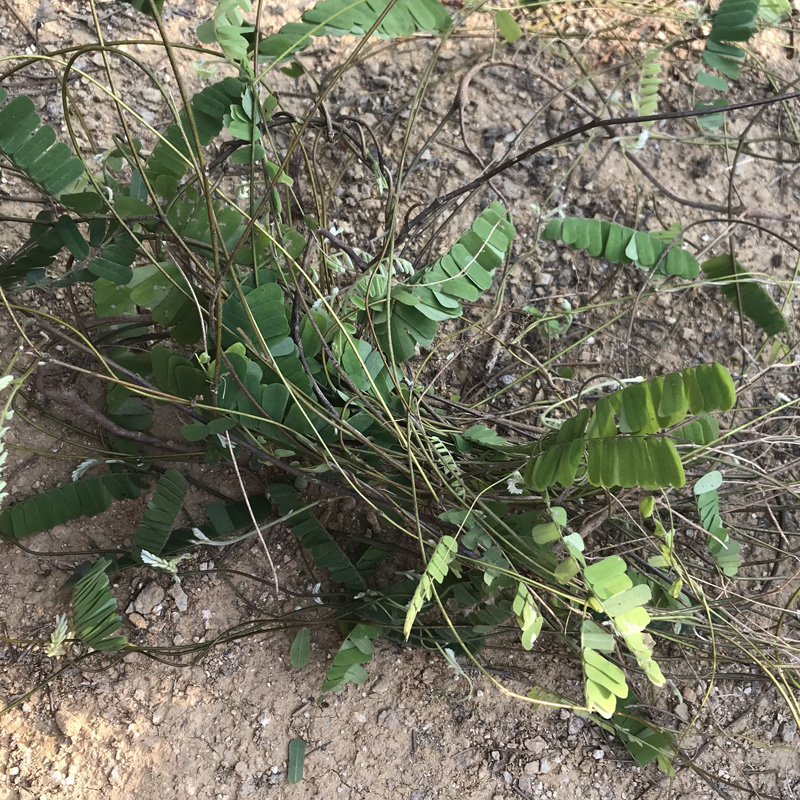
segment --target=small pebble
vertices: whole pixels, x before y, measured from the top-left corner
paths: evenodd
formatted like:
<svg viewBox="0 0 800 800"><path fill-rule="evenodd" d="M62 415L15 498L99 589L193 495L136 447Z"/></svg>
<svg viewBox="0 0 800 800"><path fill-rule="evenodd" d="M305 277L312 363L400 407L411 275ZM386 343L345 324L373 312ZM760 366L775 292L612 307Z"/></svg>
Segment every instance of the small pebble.
<svg viewBox="0 0 800 800"><path fill-rule="evenodd" d="M176 607L180 612L186 612L188 607L188 597L179 583L174 583L168 590L171 597L174 599Z"/></svg>
<svg viewBox="0 0 800 800"><path fill-rule="evenodd" d="M145 629L149 626L146 620L140 613L135 612L130 614L128 618L131 623L135 627L139 629Z"/></svg>
<svg viewBox="0 0 800 800"><path fill-rule="evenodd" d="M158 605L162 603L165 597L165 590L155 582L153 581L145 586L133 602L134 610L140 614L145 615L152 613Z"/></svg>
<svg viewBox="0 0 800 800"><path fill-rule="evenodd" d="M71 738L75 738L81 731L83 724L81 717L74 714L70 711L65 709L59 709L55 714L55 721L57 726L64 736Z"/></svg>
<svg viewBox="0 0 800 800"><path fill-rule="evenodd" d="M371 694L385 694L391 689L391 679L387 676L381 676L376 680L371 689Z"/></svg>
<svg viewBox="0 0 800 800"><path fill-rule="evenodd" d="M585 724L583 719L574 715L573 715L569 722L568 731L568 735L575 735L582 730Z"/></svg>
<svg viewBox="0 0 800 800"><path fill-rule="evenodd" d="M391 730L397 728L399 725L399 719L396 714L392 709L385 709L378 714L378 723Z"/></svg>
<svg viewBox="0 0 800 800"><path fill-rule="evenodd" d="M784 722L781 727L781 739L786 744L793 744L797 733L797 728L795 724L791 722Z"/></svg>

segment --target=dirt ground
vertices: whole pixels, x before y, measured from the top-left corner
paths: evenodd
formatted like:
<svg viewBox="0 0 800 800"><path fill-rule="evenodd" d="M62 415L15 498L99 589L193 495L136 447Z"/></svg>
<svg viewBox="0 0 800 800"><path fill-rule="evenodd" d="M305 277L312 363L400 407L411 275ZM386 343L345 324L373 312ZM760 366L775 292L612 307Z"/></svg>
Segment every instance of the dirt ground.
<svg viewBox="0 0 800 800"><path fill-rule="evenodd" d="M797 729L764 683L716 683L693 731L680 743L700 770L681 768L674 779L635 766L626 752L567 711L535 711L476 676L473 692L438 656L380 642L366 684L318 699L324 673L338 642L336 630L314 629L310 666L297 671L288 662L291 633L264 634L218 645L195 663L177 667L138 655L103 671L71 670L0 719L0 797L12 800L162 798L325 798L503 800L540 798L594 800L729 799L766 794L791 800L800 797ZM548 102L555 92L546 80L565 86L578 76L561 43L520 43L494 59L524 64L526 71L501 65L483 70L471 81L464 141L454 121L425 153L409 191L428 199L479 174L482 165L584 120L570 97ZM538 207L656 227L698 222L686 239L710 250L730 233L721 213L676 204L629 168L606 136L562 144L493 182L493 190L509 204L520 234L520 252L534 241ZM575 322L572 364L579 378L604 370L637 375L717 359L734 371L757 352L755 337L740 342L733 312L723 300L693 290L663 293L638 305L636 332L629 334L630 316L608 326L604 345L583 339L584 319ZM181 586L151 573L126 573L114 587L130 641L157 646L209 643L233 626L257 624L263 613L294 610L291 598L277 609L270 591L251 582L236 583L240 596L214 570L210 555L198 554L185 564ZM769 133L786 125L779 108L766 110L750 134L764 137L763 154L778 159L728 165L723 148L701 150L692 143L694 129L686 122L674 142L653 144L638 157L668 191L704 203L724 203L732 169L741 201L760 223L796 236L800 191L795 164L783 162ZM128 543L145 501L125 501L100 517L25 539L26 550L3 545L0 563L0 631L19 639L47 636L63 603L57 589L81 560L80 549ZM377 55L346 75L330 100L334 112L358 115L381 133L387 158L398 155L402 124L433 41L418 40ZM613 303L641 288L642 275L612 275L613 268L543 242L533 258L520 262L509 277L509 305L555 309L563 299ZM79 0L6 0L0 7L0 56L93 41L89 4ZM6 436L14 450L5 474L14 501L59 484L87 454L78 432L54 442L49 418L36 412ZM433 88L421 112L419 147L449 104L466 69L490 48L483 37L464 35L448 43L436 68ZM0 643L0 709L56 669L37 646ZM788 247L762 231L738 227L733 233L741 261L780 282L791 281L796 258ZM533 682L579 696L580 673L554 645L522 656L532 680L525 685L497 669L507 685L524 695ZM364 245L381 230L376 193L350 182L336 191L335 221ZM687 677L649 699L678 728L695 717L708 683ZM151 37L156 29L127 6L104 2L98 6L107 40ZM288 532L278 532L270 543L283 585L308 593L313 586ZM18 74L8 87L33 96L47 121L64 130L61 103L43 67L35 81ZM212 3L167 1L164 18L171 38L192 43L197 22L208 17ZM487 389L516 368L483 352L455 372L468 391ZM106 106L93 104L92 88L79 80L73 91L88 105L87 124L101 146L109 146L112 127ZM678 50L666 68L662 111L683 107L680 83L690 53ZM120 89L156 123L159 97L123 69ZM288 741L299 736L308 742L305 778L292 786L286 780ZM269 577L260 546L245 546L236 551L226 566ZM320 75L344 50L325 45L304 56L306 67ZM269 7L264 28L277 27L306 7L295 3ZM0 322L0 359L5 364L18 342L17 331L5 317ZM230 478L196 464L193 477L236 494ZM126 46L167 80L169 72L153 51L136 44ZM756 53L786 73L797 67L780 61L780 43L768 42ZM577 99L598 109L597 90L586 83L575 89ZM198 521L204 494L195 488L184 523ZM521 406L535 398L535 386L520 386L514 400ZM341 504L333 509L333 521L344 525L353 509ZM759 95L762 85L744 83L736 98ZM732 116L732 130L739 132L752 114ZM21 203L3 201L6 214L27 212ZM625 41L610 53L611 61L625 62ZM88 54L83 68L99 70L103 60ZM56 294L46 300L57 312L67 301ZM5 230L0 245L10 247L14 236ZM787 387L777 380L767 387L773 394ZM797 296L786 311L797 319ZM497 319L503 337L516 334Z"/></svg>

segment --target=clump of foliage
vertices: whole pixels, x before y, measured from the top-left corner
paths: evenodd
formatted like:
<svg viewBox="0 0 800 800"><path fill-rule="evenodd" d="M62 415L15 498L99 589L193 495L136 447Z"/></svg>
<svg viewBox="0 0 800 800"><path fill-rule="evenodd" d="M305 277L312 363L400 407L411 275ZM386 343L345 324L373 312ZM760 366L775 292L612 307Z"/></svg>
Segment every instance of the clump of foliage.
<svg viewBox="0 0 800 800"><path fill-rule="evenodd" d="M104 386L103 447L65 484L0 511L0 534L11 543L146 493L149 500L128 553L103 556L78 568L72 580L71 620L61 619L51 653L137 650L123 636L107 576L128 569L160 569L179 577L181 559L198 546L225 545L281 522L339 591L324 600L325 621L340 620L346 635L327 672L325 692L364 682L377 638L393 638L467 659L480 669L494 642L514 635L528 651L542 638L564 642L584 670L584 696L576 699L533 684L527 699L572 708L618 736L641 765L656 760L668 772L681 756L672 733L639 708L641 694L668 681L674 643L690 647L698 663L758 661L798 716L780 641L766 634L755 643L736 625L736 607L709 597L708 586L737 578L745 545L725 516L725 482L745 470L717 447L734 435L735 383L726 367L713 361L635 381L620 375L610 384L555 387L544 365L530 371L547 375L553 392L542 406L543 433L434 393L424 370L468 328L480 329L477 304L503 279L517 249L517 229L508 207L489 201L433 259L399 249L410 228L396 235L403 175L393 171L359 123L322 114L322 94L304 118L286 112L268 80L273 69L304 74L294 57L320 35L395 36L450 33L451 17L437 0L354 3L326 0L269 36L247 21L248 0L222 0L197 35L237 71L189 97L178 78L185 101L165 130L158 132L117 101L121 130L114 147L88 166L41 121L30 98L0 90L0 151L9 171L25 179L49 200L21 246L0 265L4 298L20 290L80 292L93 306L92 320L62 320L9 299L5 306L23 328L40 329L58 350L36 348L41 395L67 406L82 402L51 379L68 366L93 375ZM603 220L558 217L542 228L542 237L614 264L634 265L658 281L695 281L701 275L770 337L787 332L786 319L764 287L727 254L699 263L679 228L646 232ZM387 234L368 252L340 241L317 198L305 196L290 168L309 130L345 145L386 200ZM214 465L263 473L266 492L208 506L208 523L197 529L176 527L188 488L189 452ZM378 516L386 537L345 542L322 524L306 491L312 483L324 497L349 497ZM732 25L725 0L706 46L704 61L731 77L744 27ZM657 52L644 56L637 107L646 117L658 106ZM291 651L293 665L309 663L309 626L320 619L312 601ZM566 317L530 312L549 344L567 331L576 309ZM161 407L181 418L180 444L159 439L153 432ZM416 547L417 563L393 562L398 540ZM703 534L705 551L698 553L683 531L688 524ZM158 20L161 3L137 0L135 7ZM74 54L64 63L63 86L77 69ZM515 39L508 12L501 13L505 39ZM112 61L121 55L110 46L96 48ZM723 629L712 648L704 634ZM225 169L244 175L238 188Z"/></svg>

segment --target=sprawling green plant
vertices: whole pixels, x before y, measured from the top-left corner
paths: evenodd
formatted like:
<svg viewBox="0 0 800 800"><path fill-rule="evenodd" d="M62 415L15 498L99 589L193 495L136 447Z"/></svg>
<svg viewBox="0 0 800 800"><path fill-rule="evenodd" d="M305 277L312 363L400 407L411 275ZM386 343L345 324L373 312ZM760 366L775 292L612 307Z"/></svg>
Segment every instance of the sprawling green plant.
<svg viewBox="0 0 800 800"><path fill-rule="evenodd" d="M534 686L529 700L571 707L619 736L641 765L656 759L669 771L678 751L671 733L638 709L638 693L665 685L669 670L657 661L685 627L704 632L729 616L709 599L685 560L695 553L680 530L686 518L706 535L712 582L735 578L741 565L740 546L722 522L721 473L713 469L686 492L687 478L706 471L736 403L734 379L719 363L700 364L653 377L553 393L537 433L435 393L424 372L438 356L447 364L466 330L482 328L479 306L512 259L517 231L506 206L490 201L436 257L416 258L393 238L399 189L397 177L344 117L289 114L267 81L272 68L307 47L313 36L372 33L386 38L449 30L451 17L437 0L324 1L267 37L246 19L248 0L223 0L197 34L238 71L188 97L165 130L118 136L115 147L88 165L42 123L28 98L0 96L0 154L14 174L36 187L51 203L30 222L26 239L0 266L0 286L6 291L78 288L93 306L92 322L63 320L9 300L7 310L65 350L54 363L48 351L37 354L47 370L75 363L102 383L106 391L101 454L78 467L72 481L0 511L0 535L13 542L147 493L150 498L128 552L86 563L72 576L72 625L61 624L50 649L60 654L70 646L105 651L137 649L122 636L107 576L127 568L157 568L178 577L181 558L199 546L226 546L282 522L337 592L317 594L328 620L340 620L345 637L327 672L323 692L365 681L376 638L389 637L472 660L477 666L494 641L514 636L529 651L543 635L565 641L584 670L584 698L564 698ZM787 331L786 320L765 290L727 255L699 264L676 229L646 232L598 219L551 220L542 236L614 263L639 267L658 283L704 277L770 336ZM345 143L387 201L389 230L367 250L341 242L321 203L311 202L288 167L309 128ZM208 506L205 526L177 527L191 472L180 463L188 452L230 468L264 472L266 493ZM378 515L384 536L348 537L325 526L313 508L343 495ZM639 111L649 113L657 106L657 54L651 53L639 90ZM292 664L305 666L318 603L309 603L292 650ZM63 404L79 402L45 376L37 386L46 399ZM727 5L715 19L719 41L735 41ZM156 434L166 411L181 422L167 442ZM751 644L734 631L726 643L731 661ZM135 0L134 7L157 16L162 4ZM166 470L153 453L175 460ZM305 492L315 482L322 500Z"/></svg>

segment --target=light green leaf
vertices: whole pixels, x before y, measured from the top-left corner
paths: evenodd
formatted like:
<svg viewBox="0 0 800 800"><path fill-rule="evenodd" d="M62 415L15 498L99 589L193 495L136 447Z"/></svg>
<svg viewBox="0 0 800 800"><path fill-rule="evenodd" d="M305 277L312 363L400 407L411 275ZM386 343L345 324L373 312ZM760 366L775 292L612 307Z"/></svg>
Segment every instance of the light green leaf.
<svg viewBox="0 0 800 800"><path fill-rule="evenodd" d="M450 564L456 556L458 546L456 539L451 536L443 536L436 548L418 585L410 602L406 616L403 630L405 638L408 639L416 617L424 604L432 595L434 581L441 583L450 570Z"/></svg>
<svg viewBox="0 0 800 800"><path fill-rule="evenodd" d="M723 484L723 477L720 471L713 470L698 480L694 487L694 495L700 495L717 489Z"/></svg>
<svg viewBox="0 0 800 800"><path fill-rule="evenodd" d="M498 29L503 37L505 42L509 43L513 43L519 39L522 35L522 31L519 25L509 11L505 10L501 10L496 13L495 19Z"/></svg>

